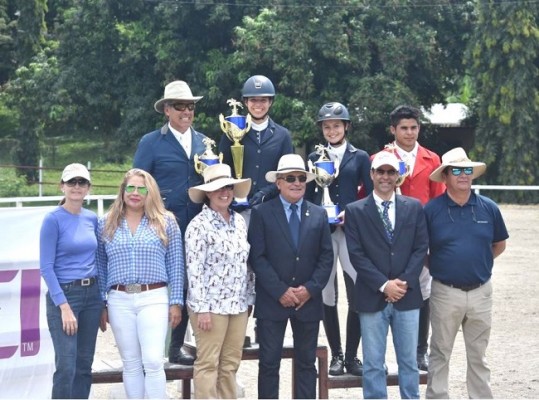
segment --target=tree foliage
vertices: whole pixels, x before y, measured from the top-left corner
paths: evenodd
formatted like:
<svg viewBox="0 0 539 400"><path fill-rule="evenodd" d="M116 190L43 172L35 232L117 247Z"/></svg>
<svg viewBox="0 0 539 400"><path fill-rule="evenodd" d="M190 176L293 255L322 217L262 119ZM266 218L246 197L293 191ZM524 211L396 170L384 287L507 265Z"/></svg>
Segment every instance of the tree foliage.
<svg viewBox="0 0 539 400"><path fill-rule="evenodd" d="M477 2L478 23L468 53L471 75L475 77L474 81L477 94L477 111L479 123L476 130L476 145L474 152L477 158L485 161L488 165L486 177L488 183L508 185L539 185L539 177L537 171L539 148L539 140L536 128L539 124L539 28L537 24L537 4L533 2ZM524 201L533 197L533 193L516 193L510 192L502 196L503 200L519 200Z"/></svg>

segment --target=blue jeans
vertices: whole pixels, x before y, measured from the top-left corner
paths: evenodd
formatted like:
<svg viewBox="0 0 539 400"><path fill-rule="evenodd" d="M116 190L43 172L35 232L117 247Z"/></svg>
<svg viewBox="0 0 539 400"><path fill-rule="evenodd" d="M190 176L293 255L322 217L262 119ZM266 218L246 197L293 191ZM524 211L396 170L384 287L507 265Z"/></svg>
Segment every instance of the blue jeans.
<svg viewBox="0 0 539 400"><path fill-rule="evenodd" d="M79 399L88 398L92 382L91 369L94 357L97 333L103 308L103 304L97 283L90 286L76 286L69 284L60 284L78 323L78 332L74 335L68 335L64 332L60 308L54 305L48 293L46 297L47 319L55 353L55 369L53 380L52 399L68 398Z"/></svg>
<svg viewBox="0 0 539 400"><path fill-rule="evenodd" d="M364 399L377 398L387 398L387 386L386 375L384 366L387 342L388 327L391 326L395 351L398 365L398 374L400 394L403 399L419 399L419 374L416 357L416 353L418 338L419 309L400 311L394 308L393 304L388 303L382 311L371 313L359 313L362 337L363 363L363 395Z"/></svg>

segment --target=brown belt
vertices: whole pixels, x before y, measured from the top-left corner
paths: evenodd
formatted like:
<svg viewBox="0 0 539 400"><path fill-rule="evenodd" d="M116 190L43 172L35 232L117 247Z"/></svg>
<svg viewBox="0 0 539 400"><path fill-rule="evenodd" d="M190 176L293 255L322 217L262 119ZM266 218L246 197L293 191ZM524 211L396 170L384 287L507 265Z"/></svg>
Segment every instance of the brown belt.
<svg viewBox="0 0 539 400"><path fill-rule="evenodd" d="M145 284L132 284L122 285L120 284L111 286L112 290L122 291L128 293L138 293L159 288L167 286L167 282L157 282L159 283Z"/></svg>

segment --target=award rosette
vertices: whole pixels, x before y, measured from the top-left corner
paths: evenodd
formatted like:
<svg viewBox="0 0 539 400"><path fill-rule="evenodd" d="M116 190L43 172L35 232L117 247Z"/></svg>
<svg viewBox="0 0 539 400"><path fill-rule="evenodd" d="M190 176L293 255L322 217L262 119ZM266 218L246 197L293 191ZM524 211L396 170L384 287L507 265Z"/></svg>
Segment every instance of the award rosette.
<svg viewBox="0 0 539 400"><path fill-rule="evenodd" d="M385 145L384 148L385 150L391 152L396 156L399 161L399 176L396 182L396 188L397 186L396 193L401 195L399 187L404 183L405 179L409 176L410 170L409 165L403 160L399 156L397 150L395 142Z"/></svg>
<svg viewBox="0 0 539 400"><path fill-rule="evenodd" d="M221 113L219 117L221 129L233 143L230 147L233 161L235 174L237 179L241 179L243 170L244 146L240 142L249 131L251 126L251 115L243 116L238 113L238 107L243 108L242 103L234 99L230 99L226 101L232 109L231 115L225 117ZM247 199L236 199L236 204L248 204Z"/></svg>
<svg viewBox="0 0 539 400"><path fill-rule="evenodd" d="M194 159L194 165L196 172L202 175L205 168L211 165L222 163L222 153L219 154L219 156L213 153L212 148L215 144L215 141L209 138L204 138L203 142L206 147L205 152L201 155L195 154Z"/></svg>
<svg viewBox="0 0 539 400"><path fill-rule="evenodd" d="M315 181L323 190L322 205L325 208L328 215L328 223L333 224L341 222L338 216L340 212L338 205L334 204L331 199L329 192L329 187L338 175L338 162L330 159L324 146L322 144L315 146L316 152L320 156L318 160L313 163L309 160L309 167L311 171L316 174Z"/></svg>

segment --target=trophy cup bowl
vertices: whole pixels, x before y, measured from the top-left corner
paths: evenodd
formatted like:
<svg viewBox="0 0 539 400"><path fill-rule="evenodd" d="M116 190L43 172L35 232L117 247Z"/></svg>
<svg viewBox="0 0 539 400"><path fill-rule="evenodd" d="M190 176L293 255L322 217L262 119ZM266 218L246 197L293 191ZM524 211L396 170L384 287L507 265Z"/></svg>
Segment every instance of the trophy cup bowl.
<svg viewBox="0 0 539 400"><path fill-rule="evenodd" d="M240 102L230 98L227 102L232 108L232 115L225 117L221 113L219 117L221 129L225 134L233 143L230 147L236 178L241 180L243 170L244 146L240 142L249 131L251 126L251 115L244 116L237 113L237 108L242 106ZM245 197L244 199L235 199L236 204L248 205L248 201Z"/></svg>
<svg viewBox="0 0 539 400"><path fill-rule="evenodd" d="M206 146L205 152L201 155L195 154L194 159L194 167L196 172L202 175L205 168L211 165L222 163L222 158L223 156L221 152L218 156L212 152L212 148L215 144L215 141L209 138L204 138L203 142Z"/></svg>
<svg viewBox="0 0 539 400"><path fill-rule="evenodd" d="M316 173L315 182L323 189L323 196L321 205L325 208L328 215L328 223L333 224L340 223L341 221L338 217L340 211L338 206L332 202L329 192L329 187L334 181L338 174L336 163L328 159L320 159L313 164L310 161L312 172Z"/></svg>

